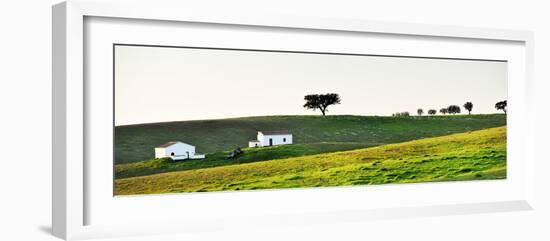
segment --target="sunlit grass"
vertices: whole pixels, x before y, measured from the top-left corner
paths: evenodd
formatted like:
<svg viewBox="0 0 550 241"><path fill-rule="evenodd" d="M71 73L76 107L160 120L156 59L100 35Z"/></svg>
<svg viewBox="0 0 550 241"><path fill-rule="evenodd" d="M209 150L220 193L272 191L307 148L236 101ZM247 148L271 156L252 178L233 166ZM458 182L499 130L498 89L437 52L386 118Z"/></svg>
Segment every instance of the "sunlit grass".
<svg viewBox="0 0 550 241"><path fill-rule="evenodd" d="M285 158L303 156L345 150L351 150L364 147L361 143L322 142L322 143L297 144L255 148L242 148L244 153L237 158L231 159L225 159L229 155L229 151L212 153L206 155L206 159L173 161L169 158L147 160L143 161L115 165L115 178L122 178L147 175L175 171L188 170L228 165L232 165Z"/></svg>
<svg viewBox="0 0 550 241"><path fill-rule="evenodd" d="M506 178L506 126L436 137L354 150L240 164L172 172L139 177L124 178L115 180L115 195L159 193L246 190L274 188L317 187L398 183L431 182L465 180L500 179Z"/></svg>

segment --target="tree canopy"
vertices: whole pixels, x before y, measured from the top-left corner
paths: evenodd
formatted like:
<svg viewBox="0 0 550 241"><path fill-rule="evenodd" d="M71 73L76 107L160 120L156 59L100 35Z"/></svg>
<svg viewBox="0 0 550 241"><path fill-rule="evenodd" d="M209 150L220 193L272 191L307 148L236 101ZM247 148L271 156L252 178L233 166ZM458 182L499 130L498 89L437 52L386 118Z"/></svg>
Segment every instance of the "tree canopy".
<svg viewBox="0 0 550 241"><path fill-rule="evenodd" d="M495 108L498 110L502 110L506 115L507 111L507 100L503 100L505 101L500 101L495 104Z"/></svg>
<svg viewBox="0 0 550 241"><path fill-rule="evenodd" d="M451 105L447 108L447 112L450 114L454 114L461 113L461 110L459 106L455 105Z"/></svg>
<svg viewBox="0 0 550 241"><path fill-rule="evenodd" d="M410 113L406 111L404 112L397 112L392 114L392 116L397 117L409 117L410 115Z"/></svg>
<svg viewBox="0 0 550 241"><path fill-rule="evenodd" d="M314 110L319 109L322 113L323 116L325 116L327 111L328 106L332 105L339 104L341 103L341 99L339 95L335 93L329 93L325 94L316 94L306 95L303 99L307 102L302 106L308 109L312 109Z"/></svg>
<svg viewBox="0 0 550 241"><path fill-rule="evenodd" d="M470 102L466 102L463 106L468 112L468 114L471 114L471 112L473 108L473 104Z"/></svg>

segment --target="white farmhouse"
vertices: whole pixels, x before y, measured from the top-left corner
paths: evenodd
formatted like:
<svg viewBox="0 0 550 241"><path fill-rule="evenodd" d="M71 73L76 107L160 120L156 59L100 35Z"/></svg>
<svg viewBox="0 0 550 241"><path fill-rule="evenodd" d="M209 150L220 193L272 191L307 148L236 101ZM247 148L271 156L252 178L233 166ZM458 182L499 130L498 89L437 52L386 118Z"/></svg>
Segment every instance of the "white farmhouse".
<svg viewBox="0 0 550 241"><path fill-rule="evenodd" d="M201 159L205 158L205 154L199 154L195 152L195 146L190 145L182 142L176 141L171 141L159 146L155 147L155 158L162 158L169 157L173 160L196 159Z"/></svg>
<svg viewBox="0 0 550 241"><path fill-rule="evenodd" d="M271 146L280 145L291 144L293 143L292 134L291 134L287 131L258 131L257 136L257 140L255 140L249 141L249 147L256 147Z"/></svg>

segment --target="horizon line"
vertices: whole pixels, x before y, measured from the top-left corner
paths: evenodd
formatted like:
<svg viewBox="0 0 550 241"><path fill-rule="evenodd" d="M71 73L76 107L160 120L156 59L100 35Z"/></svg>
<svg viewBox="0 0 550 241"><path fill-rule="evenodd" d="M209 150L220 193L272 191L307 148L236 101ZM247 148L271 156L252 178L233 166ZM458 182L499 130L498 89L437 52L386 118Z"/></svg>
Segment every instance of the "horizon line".
<svg viewBox="0 0 550 241"><path fill-rule="evenodd" d="M481 113L469 114L465 113L453 114L438 114L434 115L424 114L420 116L412 114L409 116L400 116L400 117L389 115L356 115L350 114L328 115L325 116L321 115L313 115L315 114L307 115L271 115L249 116L245 116L222 118L216 118L198 119L182 120L178 120L155 122L147 122L131 124L115 125L113 126L116 127L133 126L155 124L167 123L190 122L205 121L224 120L237 119L248 118L271 117L333 117L344 116L367 117L378 117L401 118L424 117L442 117L451 116L449 117L458 116L465 116L488 115L507 115L507 113L501 113L496 112L492 113Z"/></svg>

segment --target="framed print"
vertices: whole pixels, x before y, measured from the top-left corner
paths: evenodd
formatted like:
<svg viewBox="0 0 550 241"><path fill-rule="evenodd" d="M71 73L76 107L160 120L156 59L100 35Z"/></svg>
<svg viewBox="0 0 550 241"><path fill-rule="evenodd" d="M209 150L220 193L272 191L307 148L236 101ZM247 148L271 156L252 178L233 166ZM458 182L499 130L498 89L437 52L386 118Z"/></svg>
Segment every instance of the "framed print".
<svg viewBox="0 0 550 241"><path fill-rule="evenodd" d="M167 46L117 44L113 44L114 58L114 179L114 195L126 195L344 186L453 181L506 179L507 61L482 59L449 59L424 57L367 55L356 54ZM462 98L464 103L447 105ZM414 108L422 105L434 108Z"/></svg>
<svg viewBox="0 0 550 241"><path fill-rule="evenodd" d="M532 62L532 33L524 31L482 29L336 19L322 19L273 16L209 15L205 12L175 3L159 6L152 1L136 3L69 1L53 7L54 66L53 227L55 235L65 239L214 230L243 225L259 226L339 222L343 220L360 220L521 210L532 209L532 184L535 161L529 149L533 140L529 123Z"/></svg>

